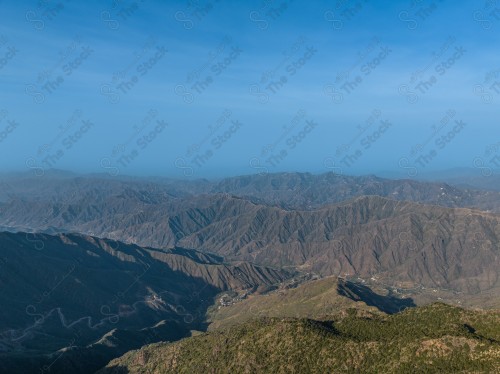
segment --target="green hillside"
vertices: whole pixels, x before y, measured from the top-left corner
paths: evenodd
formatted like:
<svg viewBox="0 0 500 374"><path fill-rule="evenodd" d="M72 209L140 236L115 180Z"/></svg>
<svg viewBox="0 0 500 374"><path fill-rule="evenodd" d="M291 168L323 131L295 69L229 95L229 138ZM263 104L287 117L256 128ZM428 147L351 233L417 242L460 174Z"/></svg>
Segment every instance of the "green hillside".
<svg viewBox="0 0 500 374"><path fill-rule="evenodd" d="M185 339L173 344L154 344L129 353L111 362L99 373L296 373L413 373L500 372L500 312L473 312L441 304L434 304L426 307L412 308L400 313L388 316L377 314L360 316L355 309L349 309L345 315L333 321L323 322L307 319L281 318L265 318L249 321L243 324Z"/></svg>

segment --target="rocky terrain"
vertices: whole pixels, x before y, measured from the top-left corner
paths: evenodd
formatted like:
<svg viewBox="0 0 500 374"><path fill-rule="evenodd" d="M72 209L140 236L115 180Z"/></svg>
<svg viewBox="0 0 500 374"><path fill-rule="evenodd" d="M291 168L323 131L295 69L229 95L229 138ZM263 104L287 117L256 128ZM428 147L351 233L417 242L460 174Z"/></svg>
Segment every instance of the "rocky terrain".
<svg viewBox="0 0 500 374"><path fill-rule="evenodd" d="M87 372L92 368L97 369L116 355L141 346L146 341L174 340L190 335L190 330L203 330L205 326L205 312L221 291L229 291L253 293L260 288L278 284L291 277L291 272L252 265L223 263L219 257L185 249L159 250L86 236L61 234L54 236L44 234L0 233L0 302L3 306L0 311L0 372L15 372L14 368L20 365L24 372L30 372L30 361L35 368L55 362L51 372L64 372L63 368L70 363L79 362L71 372ZM88 360L76 360L80 356L88 356Z"/></svg>
<svg viewBox="0 0 500 374"><path fill-rule="evenodd" d="M0 302L0 372L30 372L41 371L85 373L97 371L112 359L149 343L183 341L175 345L154 345L108 365L110 372L146 372L160 370L179 372L207 371L206 362L212 362L217 372L282 369L301 366L293 360L275 369L274 359L257 368L251 358L261 354L244 342L266 334L262 344L274 345L282 330L291 334L288 349L301 351L291 337L311 327L309 344L329 345L316 327L329 323L332 341L339 338L345 346L339 358L353 357L393 336L408 354L407 366L389 367L387 363L396 360L395 351L382 356L378 347L370 352L371 358L354 363L360 370L373 361L382 372L404 372L414 365L424 371L432 358L422 346L447 346L450 350L430 349L444 366L449 357L459 357L463 370L476 371L496 369L491 358L499 339L473 332L482 328L478 321L472 330L450 325L430 343L419 340L400 342L390 329L364 343L357 326L368 316L367 330L390 325L409 308L432 314L426 323L434 323L435 310L424 307L437 301L476 310L477 316L461 309L435 307L446 316L480 320L481 313L497 317L500 306L500 191L455 187L444 183L385 179L372 176L358 177L288 173L235 177L217 181L200 180L182 181L159 178L108 177L101 175L80 176L53 170L41 176L22 174L0 176ZM229 355L241 356L244 368L231 366L231 360L213 357L206 349L214 344ZM340 373L346 368L332 357L331 366L312 366L316 371L333 370ZM176 353L184 344L205 361ZM336 324L353 315L348 332L337 330ZM235 339L216 343L220 328ZM230 341L246 348L242 351L225 344ZM169 364L159 356L172 357ZM208 330L210 335L192 336Z"/></svg>

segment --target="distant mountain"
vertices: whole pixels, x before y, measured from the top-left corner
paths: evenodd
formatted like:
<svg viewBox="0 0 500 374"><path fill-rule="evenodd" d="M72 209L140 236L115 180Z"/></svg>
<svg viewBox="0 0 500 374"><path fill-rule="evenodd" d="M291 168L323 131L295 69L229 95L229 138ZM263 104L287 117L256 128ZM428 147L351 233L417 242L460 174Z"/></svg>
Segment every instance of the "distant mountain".
<svg viewBox="0 0 500 374"><path fill-rule="evenodd" d="M497 173L488 174L491 172L489 170L483 171L479 170L474 173L462 175L460 174L456 175L442 176L430 176L426 179L432 182L438 180L440 180L456 187L466 189L486 190L493 191L500 191L500 175ZM487 173L485 175L481 174L481 172Z"/></svg>
<svg viewBox="0 0 500 374"><path fill-rule="evenodd" d="M204 329L205 310L214 302L215 295L223 291L244 291L250 294L265 286L269 287L290 278L294 273L244 263L232 264L223 263L220 257L185 249L159 250L86 236L61 234L57 236L23 233L0 233L0 346L0 372L14 372L26 362L25 372L47 365L62 355L50 372L68 372L61 369L77 355L88 356L88 361L79 360L79 366L70 372L88 372L90 362L95 370L117 355L145 344L144 338L154 341L178 339L189 335L191 330Z"/></svg>
<svg viewBox="0 0 500 374"><path fill-rule="evenodd" d="M265 205L227 194L199 195L186 198L159 197L153 193L139 192L131 189L103 198L87 196L74 202L61 204L44 202L17 200L3 204L0 225L19 230L37 230L49 233L64 232L75 232L158 248L182 247L215 253L231 261L245 261L267 266L283 267L287 266L324 275L355 275L367 278L375 277L391 286L397 286L402 283L408 287L442 288L471 295L499 288L500 217L477 210L452 208L401 201L375 196L361 197L340 204L327 206L313 210L290 210L275 206Z"/></svg>
<svg viewBox="0 0 500 374"><path fill-rule="evenodd" d="M482 187L478 189L454 187L443 182L430 182L405 179L392 180L371 176L348 176L329 173L316 175L308 173L282 173L233 177L217 181L210 181L205 179L193 180L177 180L162 178L143 178L121 177L114 178L104 175L74 176L56 172L38 177L29 174L9 175L0 175L0 202L13 201L32 201L65 204L82 202L91 199L94 204L102 204L106 199L134 194L137 199L130 202L153 203L167 203L176 198L187 198L202 194L216 194L225 193L245 198L258 203L279 206L286 209L295 209L308 210L366 195L375 195L403 201L411 201L451 207L465 207L500 212L500 190L492 187L489 191Z"/></svg>
<svg viewBox="0 0 500 374"><path fill-rule="evenodd" d="M436 304L424 308L410 309L392 316L365 313L358 315L354 309L342 317L329 322L306 319L280 318L267 318L250 321L244 324L186 339L170 344L160 343L147 346L110 362L99 374L144 373L348 373L356 372L391 373L431 373L486 372L491 373L500 371L500 324L498 313L469 312L441 304Z"/></svg>
<svg viewBox="0 0 500 374"><path fill-rule="evenodd" d="M307 173L280 173L276 174L255 175L229 178L225 179L215 185L210 192L223 192L242 197L252 197L261 203L277 205L289 209L315 209L330 204L342 202L362 195L375 195L398 200L419 202L450 207L472 207L500 212L500 192L490 192L456 188L442 182L428 182L405 179L394 180L381 178L374 176L348 176L331 173L315 175Z"/></svg>

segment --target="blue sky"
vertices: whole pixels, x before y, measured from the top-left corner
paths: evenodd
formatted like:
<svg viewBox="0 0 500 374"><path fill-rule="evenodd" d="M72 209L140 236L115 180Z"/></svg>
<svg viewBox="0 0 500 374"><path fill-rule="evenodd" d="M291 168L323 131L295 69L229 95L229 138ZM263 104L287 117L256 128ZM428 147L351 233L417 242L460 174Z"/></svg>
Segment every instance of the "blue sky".
<svg viewBox="0 0 500 374"><path fill-rule="evenodd" d="M155 175L192 178L281 171L341 172L347 174L376 174L385 170L415 175L459 166L474 168L479 175L498 169L500 150L500 1L450 1L442 0L377 1L349 0L327 1L230 1L224 0L160 1L140 0L91 1L59 0L37 1L0 1L0 170L32 170L37 173L52 168L112 174Z"/></svg>

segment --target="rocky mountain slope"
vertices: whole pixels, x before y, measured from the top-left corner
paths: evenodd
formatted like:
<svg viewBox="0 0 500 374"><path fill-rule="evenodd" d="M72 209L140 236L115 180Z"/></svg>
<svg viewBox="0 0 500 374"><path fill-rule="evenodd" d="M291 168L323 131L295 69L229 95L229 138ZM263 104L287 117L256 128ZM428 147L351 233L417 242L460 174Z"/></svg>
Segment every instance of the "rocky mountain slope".
<svg viewBox="0 0 500 374"><path fill-rule="evenodd" d="M64 207L49 206L45 203L25 202L23 206L23 221L4 220L2 224L8 226L32 227L33 221L44 219L47 223L43 228L48 231L75 231L151 247L170 248L177 246L215 253L231 261L247 261L266 266L293 267L323 275L356 275L367 278L376 277L393 286L403 283L410 287L444 288L467 294L477 294L499 286L499 256L500 220L498 216L477 210L454 208L400 201L374 196L360 197L350 201L313 210L291 210L255 203L243 198L225 195L202 195L165 204L143 204L140 209L123 213L116 207L134 200L130 196L110 198L105 206L67 203Z"/></svg>
<svg viewBox="0 0 500 374"><path fill-rule="evenodd" d="M241 263L232 264L224 263L219 257L186 249L159 250L86 236L61 234L57 236L21 233L0 233L0 363L0 372L5 372L5 365L15 367L30 357L35 364L55 362L56 352L64 353L56 366L76 355L94 355L95 364L103 366L112 357L144 344L143 336L151 336L144 329L154 331L153 341L170 340L189 335L191 329L204 329L205 310L213 303L216 295L227 290L252 293L260 287L274 285L292 276L290 272ZM112 350L106 348L110 340L114 342Z"/></svg>
<svg viewBox="0 0 500 374"><path fill-rule="evenodd" d="M190 248L206 248L225 257L252 261L256 263L279 266L295 265L304 270L313 271L323 275L358 275L362 277L379 277L393 283L406 282L431 287L443 287L466 293L476 293L498 286L500 220L497 216L467 209L454 209L390 200L379 197L362 197L349 202L312 211L288 211L277 208L253 204L243 200L228 198L215 199L210 207L188 211L171 219L176 237L183 236L177 243Z"/></svg>

